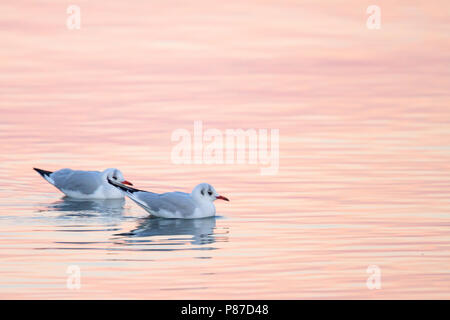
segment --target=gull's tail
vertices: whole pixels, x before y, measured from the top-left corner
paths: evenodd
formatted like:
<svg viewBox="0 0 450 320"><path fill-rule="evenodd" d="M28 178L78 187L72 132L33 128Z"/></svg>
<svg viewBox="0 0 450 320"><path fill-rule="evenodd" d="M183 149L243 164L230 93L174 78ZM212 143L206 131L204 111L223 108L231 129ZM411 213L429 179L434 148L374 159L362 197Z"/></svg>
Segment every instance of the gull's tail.
<svg viewBox="0 0 450 320"><path fill-rule="evenodd" d="M150 211L150 209L146 203L140 199L139 198L140 192L144 193L148 193L146 191L137 189L132 187L107 178L108 182L112 185L120 190L132 200L147 211L151 212Z"/></svg>
<svg viewBox="0 0 450 320"><path fill-rule="evenodd" d="M52 184L54 184L54 182L51 178L50 175L54 172L43 170L44 169L32 168L37 172L46 180Z"/></svg>
<svg viewBox="0 0 450 320"><path fill-rule="evenodd" d="M145 192L145 191L137 189L127 185L120 183L116 181L112 180L108 177L107 179L109 183L115 187L116 187L127 194L132 194L135 192Z"/></svg>

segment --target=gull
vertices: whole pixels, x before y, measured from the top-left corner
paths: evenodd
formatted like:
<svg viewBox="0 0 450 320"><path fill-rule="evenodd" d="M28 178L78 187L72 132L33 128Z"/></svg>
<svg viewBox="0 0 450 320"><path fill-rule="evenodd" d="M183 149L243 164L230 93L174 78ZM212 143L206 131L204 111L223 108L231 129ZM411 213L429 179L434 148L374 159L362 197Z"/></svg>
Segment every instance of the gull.
<svg viewBox="0 0 450 320"><path fill-rule="evenodd" d="M107 179L120 182L125 185L132 185L131 183L124 179L122 172L119 170L114 168L110 168L103 171L88 171L74 170L66 168L53 172L36 168L32 168L36 171L46 180L62 192L68 197L80 199L119 199L124 198L122 193L108 183Z"/></svg>
<svg viewBox="0 0 450 320"><path fill-rule="evenodd" d="M173 218L190 219L210 217L215 216L216 210L215 206L213 202L218 199L229 201L226 197L219 195L211 185L206 183L201 183L194 188L191 193L178 192L170 192L160 194L137 189L120 183L108 178L108 182L123 192L127 196L152 215L164 218Z"/></svg>

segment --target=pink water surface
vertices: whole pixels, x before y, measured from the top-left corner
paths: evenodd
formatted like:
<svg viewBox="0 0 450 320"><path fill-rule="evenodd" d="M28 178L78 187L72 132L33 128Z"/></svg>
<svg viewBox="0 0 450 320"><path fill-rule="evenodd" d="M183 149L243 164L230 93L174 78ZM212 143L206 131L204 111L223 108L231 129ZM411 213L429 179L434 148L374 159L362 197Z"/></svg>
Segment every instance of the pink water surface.
<svg viewBox="0 0 450 320"><path fill-rule="evenodd" d="M268 1L264 0L216 1L26 1L19 0L0 3L0 298L58 298L209 299L390 298L450 298L450 47L449 1L376 1L382 12L381 30L368 30L366 9L372 1ZM189 192L197 183L207 181L232 201L216 203L219 218L193 222L148 220L145 212L131 201L75 203L62 199L62 194L39 177L31 167L53 170L65 167L81 169L120 168L128 180L140 188L160 192L177 190ZM178 165L173 163L171 134L177 129L193 130L194 121L202 121L205 129L278 129L280 133L280 165L277 175L261 176L259 164ZM67 30L67 5L76 3L81 9L81 30ZM66 287L68 265L79 265L82 274L80 290L71 290ZM366 285L370 264L381 269L381 290L369 290Z"/></svg>

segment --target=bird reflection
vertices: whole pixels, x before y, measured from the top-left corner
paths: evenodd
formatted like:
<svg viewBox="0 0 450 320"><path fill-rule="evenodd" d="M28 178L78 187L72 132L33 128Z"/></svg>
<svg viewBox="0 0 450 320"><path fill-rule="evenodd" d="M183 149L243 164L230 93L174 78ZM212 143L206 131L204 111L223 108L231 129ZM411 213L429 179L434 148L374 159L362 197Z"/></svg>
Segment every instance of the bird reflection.
<svg viewBox="0 0 450 320"><path fill-rule="evenodd" d="M184 235L191 236L190 243L198 245L210 244L215 242L214 230L216 226L216 217L205 218L201 219L170 219L150 217L142 219L137 228L127 233L118 234L118 235L132 238L166 236L182 236ZM166 239L169 240L181 240L179 239Z"/></svg>
<svg viewBox="0 0 450 320"><path fill-rule="evenodd" d="M94 214L122 214L124 209L125 199L106 199L102 200L98 199L84 200L75 199L67 197L63 197L63 198L55 202L48 205L47 208L50 211L57 211L74 215L83 216L88 216Z"/></svg>

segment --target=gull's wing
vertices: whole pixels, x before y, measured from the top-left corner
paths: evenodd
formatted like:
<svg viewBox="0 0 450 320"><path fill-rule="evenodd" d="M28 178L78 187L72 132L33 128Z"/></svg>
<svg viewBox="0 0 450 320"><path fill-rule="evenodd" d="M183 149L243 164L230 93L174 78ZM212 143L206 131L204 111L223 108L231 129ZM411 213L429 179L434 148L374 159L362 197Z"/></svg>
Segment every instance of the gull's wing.
<svg viewBox="0 0 450 320"><path fill-rule="evenodd" d="M169 218L187 218L195 213L196 206L189 194L181 192L172 192L160 194L145 191L133 188L108 179L110 183L120 189L126 195L147 211L157 216Z"/></svg>
<svg viewBox="0 0 450 320"><path fill-rule="evenodd" d="M142 192L137 194L137 198L141 201L145 203L151 210L160 216L174 215L174 217L181 217L185 218L190 216L194 214L196 206L189 194L180 192L171 192L162 194L158 194L146 192Z"/></svg>
<svg viewBox="0 0 450 320"><path fill-rule="evenodd" d="M46 180L53 185L54 183L54 182L50 177L51 174L53 174L53 172L37 168L32 168L37 172Z"/></svg>
<svg viewBox="0 0 450 320"><path fill-rule="evenodd" d="M62 169L51 174L50 177L53 181L54 186L61 190L68 191L66 190L77 191L84 194L92 194L98 189L102 182L100 172L96 171L85 171L66 169Z"/></svg>

